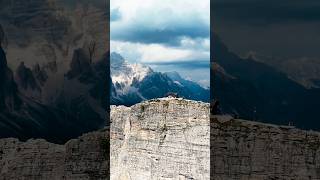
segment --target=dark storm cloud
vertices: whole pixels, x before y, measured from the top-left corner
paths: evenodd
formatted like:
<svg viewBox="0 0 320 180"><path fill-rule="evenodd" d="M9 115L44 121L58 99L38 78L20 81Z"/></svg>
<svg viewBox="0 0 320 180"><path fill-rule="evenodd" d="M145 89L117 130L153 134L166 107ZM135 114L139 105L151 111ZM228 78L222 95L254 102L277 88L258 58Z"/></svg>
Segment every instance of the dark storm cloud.
<svg viewBox="0 0 320 180"><path fill-rule="evenodd" d="M269 56L283 57L283 59L287 59L303 57L310 57L314 58L320 56L320 52L318 48L320 44L320 37L319 33L320 27L320 0L214 0L212 3L211 15L212 13L212 28L218 35L230 50L240 55L244 56L250 52L257 52Z"/></svg>
<svg viewBox="0 0 320 180"><path fill-rule="evenodd" d="M186 19L176 19L173 17L168 19L165 24L160 24L160 25L152 23L148 20L142 19L136 19L130 23L118 27L114 26L111 32L111 38L114 40L126 41L128 42L149 44L154 43L165 44L171 46L179 46L182 37L187 37L192 39L197 38L208 38L210 34L210 30L208 23L203 22L203 20L197 17L190 18ZM155 19L151 21L157 21L157 17Z"/></svg>
<svg viewBox="0 0 320 180"><path fill-rule="evenodd" d="M197 22L193 21L189 21L189 22L178 24L175 26L161 28L159 27L150 27L146 24L133 24L126 27L125 31L112 31L111 36L113 40L129 41L129 42L149 44L152 43L157 43L164 44L172 46L176 46L180 45L180 41L182 37L186 37L194 39L195 38L205 38L209 37L209 29L206 24L200 24ZM197 27L193 25L197 23Z"/></svg>
<svg viewBox="0 0 320 180"><path fill-rule="evenodd" d="M192 61L180 61L164 62L160 62L148 63L148 65L152 65L167 66L173 66L186 69L208 69L210 67L210 63L209 60L196 60Z"/></svg>
<svg viewBox="0 0 320 180"><path fill-rule="evenodd" d="M241 0L243 1L235 0L216 0L212 2L212 10L213 20L220 21L236 21L239 23L244 22L246 23L259 25L264 24L282 23L299 22L313 22L320 21L320 1L316 0Z"/></svg>

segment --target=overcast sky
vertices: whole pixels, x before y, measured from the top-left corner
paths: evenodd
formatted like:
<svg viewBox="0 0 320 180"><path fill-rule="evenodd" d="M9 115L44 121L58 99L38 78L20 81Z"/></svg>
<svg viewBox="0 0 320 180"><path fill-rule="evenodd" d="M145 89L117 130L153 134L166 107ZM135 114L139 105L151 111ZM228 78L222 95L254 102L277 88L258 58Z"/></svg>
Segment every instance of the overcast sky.
<svg viewBox="0 0 320 180"><path fill-rule="evenodd" d="M213 0L212 5L213 29L231 50L242 55L252 51L268 56L283 57L288 59L302 57L319 58L320 54L319 48L320 44L320 0Z"/></svg>
<svg viewBox="0 0 320 180"><path fill-rule="evenodd" d="M208 86L210 77L209 69L210 47L210 0L141 0L111 0L111 27L110 31L111 37L111 50L119 53L132 62L139 62L147 64L156 70L161 71L177 71L183 76Z"/></svg>

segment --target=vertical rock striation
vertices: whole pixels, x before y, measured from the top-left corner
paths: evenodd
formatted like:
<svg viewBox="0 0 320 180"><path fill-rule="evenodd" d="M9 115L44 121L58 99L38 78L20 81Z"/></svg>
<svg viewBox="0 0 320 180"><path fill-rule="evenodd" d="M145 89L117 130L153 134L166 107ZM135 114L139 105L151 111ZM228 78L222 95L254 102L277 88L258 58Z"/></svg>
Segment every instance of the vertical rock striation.
<svg viewBox="0 0 320 180"><path fill-rule="evenodd" d="M209 104L194 101L190 101L177 98L162 98L148 101L129 107L120 106L111 108L111 132L110 136L111 146L111 167L110 171L112 180L117 180L128 179L135 180L146 179L150 180L157 179L209 179L209 166L210 156L209 139L210 135L209 124Z"/></svg>
<svg viewBox="0 0 320 180"><path fill-rule="evenodd" d="M79 1L69 0L65 1L57 0L0 0L0 138L14 137L23 140L34 138L42 138L48 141L61 144L82 134L103 128L107 122L106 111L109 93L108 81L109 41L109 1L102 0L83 0Z"/></svg>
<svg viewBox="0 0 320 180"><path fill-rule="evenodd" d="M102 131L85 134L77 139L68 141L65 145L58 145L50 143L44 140L29 140L26 142L20 142L16 139L11 138L7 139L0 139L0 180L29 180L33 179L42 180L103 180L109 178L108 147L109 131Z"/></svg>
<svg viewBox="0 0 320 180"><path fill-rule="evenodd" d="M320 179L320 133L311 131L306 131L297 129L291 126L278 126L274 125L242 120L236 120L221 116L214 116L211 121L211 179L220 180L236 179L245 180L265 180L274 179L297 180L309 180Z"/></svg>
<svg viewBox="0 0 320 180"><path fill-rule="evenodd" d="M96 180L109 179L109 154L110 152L110 179L115 180L164 180L186 179L205 180L209 179L220 180L270 180L274 179L289 180L320 180L320 132L300 130L290 126L280 126L236 119L225 116L215 116L211 118L211 127L209 132L209 104L175 98L164 98L147 101L130 107L118 106L111 106L111 121L110 134L108 129L86 134L63 145L50 144L44 140L29 140L25 142L19 142L16 138L0 139L0 180L18 179L23 180L31 179L48 180L58 180L62 179L73 180ZM209 135L211 137L209 149ZM109 139L111 148L109 153Z"/></svg>

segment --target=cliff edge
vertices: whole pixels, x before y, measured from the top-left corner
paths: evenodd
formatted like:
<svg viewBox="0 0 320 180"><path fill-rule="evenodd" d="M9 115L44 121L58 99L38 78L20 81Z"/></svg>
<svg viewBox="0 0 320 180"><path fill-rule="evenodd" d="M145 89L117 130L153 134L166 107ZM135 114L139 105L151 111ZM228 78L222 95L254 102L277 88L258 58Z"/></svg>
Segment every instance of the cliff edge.
<svg viewBox="0 0 320 180"><path fill-rule="evenodd" d="M111 180L117 180L128 179L133 180L152 179L197 179L202 180L210 178L210 145L209 104L195 101L185 100L181 98L160 98L137 104L131 107L117 106L112 106L110 115L111 119L111 132L110 136L111 148L110 164Z"/></svg>
<svg viewBox="0 0 320 180"><path fill-rule="evenodd" d="M296 180L311 180L320 179L320 132L308 131L297 129L292 126L281 126L256 122L236 119L225 116L212 116L211 121L211 179L219 180L232 179L259 180L273 179Z"/></svg>
<svg viewBox="0 0 320 180"><path fill-rule="evenodd" d="M209 117L209 104L177 98L162 98L143 102L130 107L120 106L112 106L110 116L111 124L110 128L86 134L63 145L50 144L44 140L29 140L24 143L12 138L0 139L0 179L39 179L96 180L109 179L109 164L110 166L111 179L116 180L164 179L169 180L181 179L214 180L236 179L255 180L278 179L293 180L312 180L320 179L320 132L300 130L292 126L281 126L237 119L226 116L215 116ZM109 141L111 150L109 153Z"/></svg>
<svg viewBox="0 0 320 180"><path fill-rule="evenodd" d="M0 139L0 180L58 180L101 180L108 179L109 175L109 156L109 135L108 130L100 130L102 131L93 132L86 134L76 139L71 140L63 145L52 144L42 139L31 139L26 142L21 142L15 138Z"/></svg>

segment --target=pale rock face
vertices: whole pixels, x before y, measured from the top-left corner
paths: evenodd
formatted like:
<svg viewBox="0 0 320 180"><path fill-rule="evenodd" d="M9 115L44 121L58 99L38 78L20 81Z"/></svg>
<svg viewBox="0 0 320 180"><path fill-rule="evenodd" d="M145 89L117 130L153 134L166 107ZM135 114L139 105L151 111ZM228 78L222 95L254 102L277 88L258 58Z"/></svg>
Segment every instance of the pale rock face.
<svg viewBox="0 0 320 180"><path fill-rule="evenodd" d="M135 180L146 179L150 180L197 179L209 179L209 171L210 153L209 140L210 136L209 121L209 104L193 101L184 100L179 98L162 98L148 101L129 107L120 106L111 108L111 156L110 171L112 180L119 180L126 179Z"/></svg>
<svg viewBox="0 0 320 180"><path fill-rule="evenodd" d="M58 145L49 143L44 140L29 140L24 143L12 138L0 139L0 180L9 180L13 179L26 180L32 179L45 180L98 180L109 179L109 154L108 145L110 136L110 171L112 180L188 180L192 179L199 180L205 179L224 180L268 180L272 179L291 180L320 180L320 132L300 130L290 126L280 126L236 119L226 116L211 116L211 127L209 131L209 104L175 98L162 98L144 102L131 107L117 106L111 106L111 125L110 134L108 129L86 134L76 139L68 141L65 145ZM211 137L209 149L209 133Z"/></svg>

